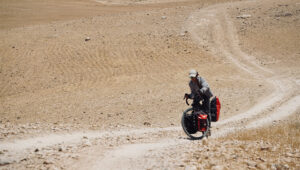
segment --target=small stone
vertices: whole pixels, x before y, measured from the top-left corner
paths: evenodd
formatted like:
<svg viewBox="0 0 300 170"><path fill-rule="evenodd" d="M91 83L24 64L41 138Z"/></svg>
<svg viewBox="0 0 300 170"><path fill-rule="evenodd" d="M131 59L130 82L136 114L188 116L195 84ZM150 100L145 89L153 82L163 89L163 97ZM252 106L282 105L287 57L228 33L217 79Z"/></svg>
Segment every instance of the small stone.
<svg viewBox="0 0 300 170"><path fill-rule="evenodd" d="M209 161L209 165L212 167L217 166L217 164L216 160L214 160L210 159Z"/></svg>
<svg viewBox="0 0 300 170"><path fill-rule="evenodd" d="M256 162L254 162L249 160L244 162L250 167L255 167L256 166Z"/></svg>
<svg viewBox="0 0 300 170"><path fill-rule="evenodd" d="M86 37L85 40L86 41L88 41L92 39L90 37Z"/></svg>
<svg viewBox="0 0 300 170"><path fill-rule="evenodd" d="M144 122L145 127L146 126L150 126L152 124L148 122Z"/></svg>
<svg viewBox="0 0 300 170"><path fill-rule="evenodd" d="M282 158L284 162L285 162L289 163L292 162L292 159L288 157L283 157L285 158Z"/></svg>
<svg viewBox="0 0 300 170"><path fill-rule="evenodd" d="M86 141L85 143L84 141L83 147L90 147L92 144L91 145L90 141Z"/></svg>
<svg viewBox="0 0 300 170"><path fill-rule="evenodd" d="M72 157L70 158L78 160L79 158L79 156L75 154L70 156Z"/></svg>
<svg viewBox="0 0 300 170"><path fill-rule="evenodd" d="M0 160L0 166L10 165L9 164L11 163L8 161Z"/></svg>
<svg viewBox="0 0 300 170"><path fill-rule="evenodd" d="M293 157L295 156L291 153L286 153L286 156L289 157Z"/></svg>
<svg viewBox="0 0 300 170"><path fill-rule="evenodd" d="M267 169L267 166L264 164L258 164L255 166L259 169L263 170Z"/></svg>
<svg viewBox="0 0 300 170"><path fill-rule="evenodd" d="M63 150L61 146L58 150L60 152L64 151Z"/></svg>
<svg viewBox="0 0 300 170"><path fill-rule="evenodd" d="M284 169L289 169L289 167L286 163L284 166L283 164Z"/></svg>
<svg viewBox="0 0 300 170"><path fill-rule="evenodd" d="M53 164L53 162L48 160L49 161L44 161L43 164L48 165L49 164Z"/></svg>
<svg viewBox="0 0 300 170"><path fill-rule="evenodd" d="M266 162L266 160L260 157L257 159L263 162Z"/></svg>
<svg viewBox="0 0 300 170"><path fill-rule="evenodd" d="M161 19L166 19L167 17L166 16L162 16Z"/></svg>
<svg viewBox="0 0 300 170"><path fill-rule="evenodd" d="M272 164L271 167L272 170L285 170L289 169L289 166L287 165L276 164Z"/></svg>
<svg viewBox="0 0 300 170"><path fill-rule="evenodd" d="M27 158L23 158L22 160L21 158L21 163L23 161L27 161L28 159Z"/></svg>
<svg viewBox="0 0 300 170"><path fill-rule="evenodd" d="M38 152L39 150L37 147L34 151L34 152Z"/></svg>
<svg viewBox="0 0 300 170"><path fill-rule="evenodd" d="M292 14L290 13L286 13L282 16L288 17L286 16L292 16Z"/></svg>
<svg viewBox="0 0 300 170"><path fill-rule="evenodd" d="M252 16L249 14L244 14L236 17L236 18L247 19L245 18L250 18Z"/></svg>
<svg viewBox="0 0 300 170"><path fill-rule="evenodd" d="M269 151L270 149L271 148L267 146L263 146L259 149L262 151Z"/></svg>
<svg viewBox="0 0 300 170"><path fill-rule="evenodd" d="M88 139L88 137L87 136L83 136L83 139Z"/></svg>

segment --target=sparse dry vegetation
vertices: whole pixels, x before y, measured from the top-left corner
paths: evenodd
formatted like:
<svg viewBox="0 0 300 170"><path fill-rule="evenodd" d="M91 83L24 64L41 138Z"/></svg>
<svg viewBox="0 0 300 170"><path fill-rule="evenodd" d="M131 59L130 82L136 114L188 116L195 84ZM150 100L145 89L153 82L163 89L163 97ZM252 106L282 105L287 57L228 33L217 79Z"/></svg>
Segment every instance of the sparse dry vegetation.
<svg viewBox="0 0 300 170"><path fill-rule="evenodd" d="M237 133L230 137L230 139L234 139L244 141L264 141L273 144L278 145L278 143L281 147L285 147L288 146L294 149L300 149L300 112L298 112L284 120L275 122L270 126L268 126L261 128L244 131L241 131Z"/></svg>

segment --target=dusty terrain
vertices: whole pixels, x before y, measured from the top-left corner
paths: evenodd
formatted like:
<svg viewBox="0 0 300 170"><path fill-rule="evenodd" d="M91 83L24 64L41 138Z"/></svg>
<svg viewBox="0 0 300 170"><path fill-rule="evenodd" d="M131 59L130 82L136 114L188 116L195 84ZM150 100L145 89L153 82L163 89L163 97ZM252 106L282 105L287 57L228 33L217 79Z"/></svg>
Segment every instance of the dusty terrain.
<svg viewBox="0 0 300 170"><path fill-rule="evenodd" d="M226 2L226 0L210 1L152 0L136 1L130 0L90 1L86 0L16 1L1 0L0 49L0 169L180 169L216 169L247 168L300 169L300 151L299 117L300 53L300 3L295 0ZM181 114L187 107L182 99L184 93L189 91L187 72L194 67L209 83L214 94L221 98L222 106L221 121L213 124L213 134L208 140L198 141L189 141L180 126Z"/></svg>

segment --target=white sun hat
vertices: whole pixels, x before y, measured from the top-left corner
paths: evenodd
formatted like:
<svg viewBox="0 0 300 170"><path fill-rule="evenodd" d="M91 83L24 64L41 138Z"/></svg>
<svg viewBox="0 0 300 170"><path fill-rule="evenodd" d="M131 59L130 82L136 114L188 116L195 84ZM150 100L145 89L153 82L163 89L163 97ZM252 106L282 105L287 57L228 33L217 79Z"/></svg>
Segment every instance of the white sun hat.
<svg viewBox="0 0 300 170"><path fill-rule="evenodd" d="M191 69L189 72L189 76L190 78L198 76L197 75L197 71L195 69Z"/></svg>

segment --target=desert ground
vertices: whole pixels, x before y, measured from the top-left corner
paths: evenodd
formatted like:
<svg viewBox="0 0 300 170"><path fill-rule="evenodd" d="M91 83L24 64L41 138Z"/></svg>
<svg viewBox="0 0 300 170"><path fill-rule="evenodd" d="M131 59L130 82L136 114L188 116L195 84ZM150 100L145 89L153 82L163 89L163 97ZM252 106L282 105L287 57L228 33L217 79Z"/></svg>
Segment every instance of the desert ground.
<svg viewBox="0 0 300 170"><path fill-rule="evenodd" d="M300 1L294 0L152 0L0 0L0 165L0 169L235 169L300 169ZM190 140L184 133L180 124L182 112L189 107L182 98L185 92L189 92L188 84L189 80L188 73L189 69L197 69L200 75L207 80L214 95L219 97L222 105L220 120L212 125L212 136L202 140Z"/></svg>

